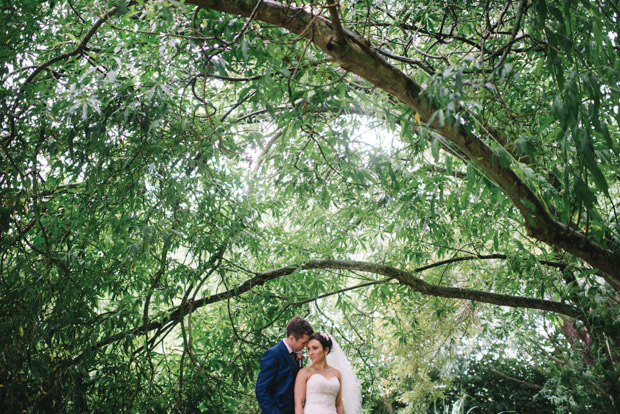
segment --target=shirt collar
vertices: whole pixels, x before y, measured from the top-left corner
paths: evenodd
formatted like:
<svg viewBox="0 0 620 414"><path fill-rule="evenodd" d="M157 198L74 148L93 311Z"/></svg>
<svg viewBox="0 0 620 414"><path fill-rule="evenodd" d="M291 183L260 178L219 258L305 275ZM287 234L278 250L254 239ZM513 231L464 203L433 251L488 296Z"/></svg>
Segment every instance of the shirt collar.
<svg viewBox="0 0 620 414"><path fill-rule="evenodd" d="M283 341L287 349L289 354L294 351L292 349L291 347L290 347L286 341L286 340L283 339Z"/></svg>

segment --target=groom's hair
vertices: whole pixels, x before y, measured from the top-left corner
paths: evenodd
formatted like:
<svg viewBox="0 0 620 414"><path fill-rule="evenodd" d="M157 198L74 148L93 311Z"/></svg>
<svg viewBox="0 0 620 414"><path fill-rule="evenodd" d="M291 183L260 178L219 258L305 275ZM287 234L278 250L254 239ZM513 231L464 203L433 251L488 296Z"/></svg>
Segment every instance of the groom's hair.
<svg viewBox="0 0 620 414"><path fill-rule="evenodd" d="M314 331L310 323L306 320L299 316L296 316L288 322L286 329L286 336L288 337L292 335L297 339L301 338L304 334L309 336L313 335Z"/></svg>

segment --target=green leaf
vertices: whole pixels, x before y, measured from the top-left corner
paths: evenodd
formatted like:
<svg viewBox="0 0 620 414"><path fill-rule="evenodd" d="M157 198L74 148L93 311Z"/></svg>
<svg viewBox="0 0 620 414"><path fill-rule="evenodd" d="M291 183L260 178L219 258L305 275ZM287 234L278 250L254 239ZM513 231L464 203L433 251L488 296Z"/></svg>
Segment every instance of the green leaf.
<svg viewBox="0 0 620 414"><path fill-rule="evenodd" d="M544 0L536 0L534 1L537 13L537 20L536 20L538 27L542 29L546 27L547 10L546 1Z"/></svg>
<svg viewBox="0 0 620 414"><path fill-rule="evenodd" d="M433 157L435 161L439 161L440 153L439 155L440 147L439 140L435 138L433 138L431 148Z"/></svg>
<svg viewBox="0 0 620 414"><path fill-rule="evenodd" d="M574 189L576 197L578 202L583 202L589 210L593 208L597 201L596 197L592 191L588 188L587 184L583 181L581 177L575 177L574 182Z"/></svg>
<svg viewBox="0 0 620 414"><path fill-rule="evenodd" d="M249 62L249 44L246 38L242 38L241 41L241 47L243 59L244 62Z"/></svg>
<svg viewBox="0 0 620 414"><path fill-rule="evenodd" d="M126 0L119 0L118 3L117 9L116 10L116 14L117 16L121 16L127 13L128 9Z"/></svg>
<svg viewBox="0 0 620 414"><path fill-rule="evenodd" d="M568 121L568 114L565 106L560 96L556 96L553 101L552 106L552 111L554 115L562 124L562 125L566 125Z"/></svg>
<svg viewBox="0 0 620 414"><path fill-rule="evenodd" d="M590 142L589 135L585 134L582 139L581 145L584 161L586 166L590 172L591 172L596 184L600 190L607 194L609 187L606 179L599 167L597 162L594 157L594 153L592 150Z"/></svg>

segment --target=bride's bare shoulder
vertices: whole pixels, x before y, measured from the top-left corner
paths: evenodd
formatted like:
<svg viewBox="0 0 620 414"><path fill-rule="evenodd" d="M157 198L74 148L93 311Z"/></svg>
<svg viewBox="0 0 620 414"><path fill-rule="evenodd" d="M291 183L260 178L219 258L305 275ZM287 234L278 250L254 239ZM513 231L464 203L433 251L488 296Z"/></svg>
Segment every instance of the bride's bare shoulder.
<svg viewBox="0 0 620 414"><path fill-rule="evenodd" d="M305 367L300 369L297 375L298 377L300 376L303 378L307 379L310 375L311 370L307 367Z"/></svg>

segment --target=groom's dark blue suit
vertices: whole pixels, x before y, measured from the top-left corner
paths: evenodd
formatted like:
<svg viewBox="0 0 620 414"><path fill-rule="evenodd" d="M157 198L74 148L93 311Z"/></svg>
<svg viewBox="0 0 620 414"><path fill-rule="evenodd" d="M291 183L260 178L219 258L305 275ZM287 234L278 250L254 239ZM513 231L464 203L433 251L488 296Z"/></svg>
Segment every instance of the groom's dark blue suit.
<svg viewBox="0 0 620 414"><path fill-rule="evenodd" d="M294 387L296 376L299 370L298 367L291 357L283 341L282 340L279 344L267 350L264 354L261 361L261 368L257 379L255 391L257 399L262 410L262 414L294 414Z"/></svg>

